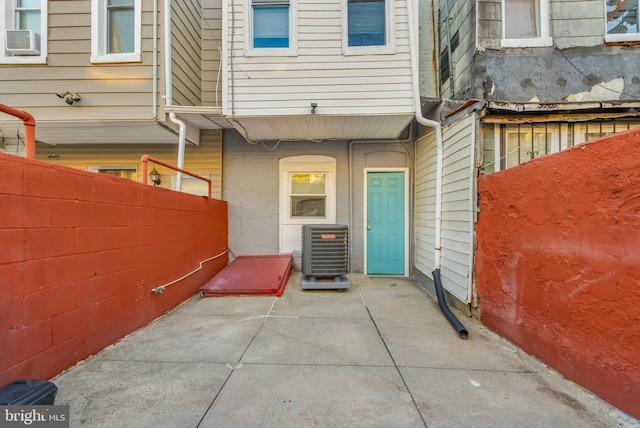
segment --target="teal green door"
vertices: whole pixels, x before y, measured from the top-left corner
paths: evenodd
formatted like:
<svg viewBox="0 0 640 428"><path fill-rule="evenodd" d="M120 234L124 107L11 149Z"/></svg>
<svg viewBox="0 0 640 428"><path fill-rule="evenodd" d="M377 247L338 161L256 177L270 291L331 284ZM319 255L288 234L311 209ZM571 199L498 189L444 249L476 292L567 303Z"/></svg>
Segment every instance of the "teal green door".
<svg viewBox="0 0 640 428"><path fill-rule="evenodd" d="M366 220L367 246L367 274L394 275L405 275L405 205L404 172L367 172L367 216Z"/></svg>

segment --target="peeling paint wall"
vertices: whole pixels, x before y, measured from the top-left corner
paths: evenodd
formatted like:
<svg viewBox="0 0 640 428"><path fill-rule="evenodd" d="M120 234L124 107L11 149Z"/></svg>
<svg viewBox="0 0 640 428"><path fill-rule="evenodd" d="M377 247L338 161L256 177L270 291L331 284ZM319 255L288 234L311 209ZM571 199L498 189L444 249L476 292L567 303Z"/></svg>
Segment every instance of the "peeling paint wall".
<svg viewBox="0 0 640 428"><path fill-rule="evenodd" d="M605 6L603 0L555 0L550 2L550 33L553 47L502 48L502 0L480 0L474 3L461 0L440 1L440 14L443 15L445 3L450 11L449 39L457 34L460 45L452 54L455 91L450 91L451 78L442 82L442 96L457 99L473 98L520 102L536 102L549 103L567 101L627 100L640 98L640 45L623 46L605 45ZM447 40L443 23L439 26L440 54L445 49Z"/></svg>
<svg viewBox="0 0 640 428"><path fill-rule="evenodd" d="M579 145L560 153L541 157L522 165L479 178L480 212L477 227L476 280L482 323L563 374L636 418L640 416L640 309L638 294L640 287L640 148L640 130L632 130Z"/></svg>
<svg viewBox="0 0 640 428"><path fill-rule="evenodd" d="M640 98L640 47L625 47L602 46L589 48L573 48L562 51L554 47L530 49L488 50L476 55L472 94L473 98L498 100L546 102L607 100L627 100Z"/></svg>

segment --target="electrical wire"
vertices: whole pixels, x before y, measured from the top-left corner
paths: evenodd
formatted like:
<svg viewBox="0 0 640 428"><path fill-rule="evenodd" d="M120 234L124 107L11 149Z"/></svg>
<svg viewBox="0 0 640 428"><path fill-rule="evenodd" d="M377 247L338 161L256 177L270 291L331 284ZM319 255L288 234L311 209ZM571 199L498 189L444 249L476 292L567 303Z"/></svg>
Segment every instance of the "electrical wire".
<svg viewBox="0 0 640 428"><path fill-rule="evenodd" d="M587 75L574 64L554 42L553 46L568 63L581 75L586 79L594 83L594 86L599 86L606 90L622 95L624 95L633 99L639 99L637 95L633 95L625 92L615 90L608 87L599 82L593 81L595 80Z"/></svg>

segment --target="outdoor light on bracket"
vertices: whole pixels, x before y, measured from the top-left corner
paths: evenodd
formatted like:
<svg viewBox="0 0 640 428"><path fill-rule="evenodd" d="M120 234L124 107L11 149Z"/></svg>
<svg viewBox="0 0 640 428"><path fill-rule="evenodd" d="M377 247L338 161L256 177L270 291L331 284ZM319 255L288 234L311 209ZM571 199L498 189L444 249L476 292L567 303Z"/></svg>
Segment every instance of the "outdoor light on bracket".
<svg viewBox="0 0 640 428"><path fill-rule="evenodd" d="M160 185L161 184L160 175L155 168L154 166L153 169L149 174L149 176L151 180L154 184L154 186Z"/></svg>
<svg viewBox="0 0 640 428"><path fill-rule="evenodd" d="M316 113L316 111L318 104L316 103L311 103L311 113L314 114Z"/></svg>
<svg viewBox="0 0 640 428"><path fill-rule="evenodd" d="M80 95L78 93L66 91L67 92L59 92L55 94L60 98L64 98L65 102L69 105L73 105L75 101L76 102L80 101L81 99Z"/></svg>

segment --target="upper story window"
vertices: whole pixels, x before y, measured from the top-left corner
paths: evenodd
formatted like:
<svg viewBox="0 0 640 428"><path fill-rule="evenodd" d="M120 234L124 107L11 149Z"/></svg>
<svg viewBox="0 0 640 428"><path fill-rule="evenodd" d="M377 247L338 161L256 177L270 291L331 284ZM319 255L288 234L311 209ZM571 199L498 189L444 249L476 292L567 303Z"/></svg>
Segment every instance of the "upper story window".
<svg viewBox="0 0 640 428"><path fill-rule="evenodd" d="M638 21L638 0L605 0L606 22L606 30L605 41L610 42L640 41L640 29Z"/></svg>
<svg viewBox="0 0 640 428"><path fill-rule="evenodd" d="M6 0L0 11L0 40L2 44L0 51L0 63L46 63L47 45L47 10L48 2L44 0Z"/></svg>
<svg viewBox="0 0 640 428"><path fill-rule="evenodd" d="M92 42L91 62L96 63L125 62L137 62L141 60L140 48L141 30L141 0L92 0Z"/></svg>
<svg viewBox="0 0 640 428"><path fill-rule="evenodd" d="M247 55L295 55L297 44L296 35L295 0L249 0L250 4L247 20L248 27Z"/></svg>
<svg viewBox="0 0 640 428"><path fill-rule="evenodd" d="M343 0L343 34L344 54L351 54L391 53L395 50L394 23L393 15L394 7L393 0Z"/></svg>
<svg viewBox="0 0 640 428"><path fill-rule="evenodd" d="M552 46L552 40L550 36L549 25L549 0L502 0L502 18L503 36L501 44L504 47L529 47Z"/></svg>

